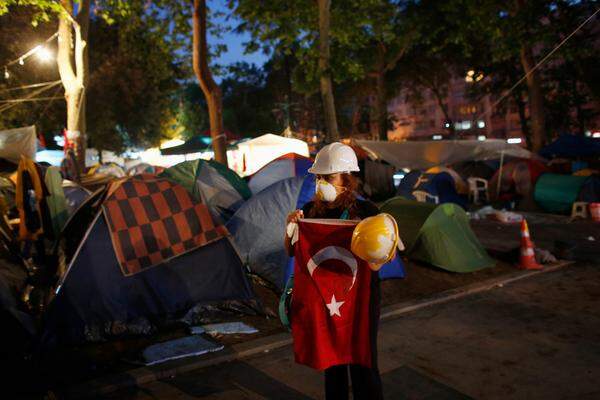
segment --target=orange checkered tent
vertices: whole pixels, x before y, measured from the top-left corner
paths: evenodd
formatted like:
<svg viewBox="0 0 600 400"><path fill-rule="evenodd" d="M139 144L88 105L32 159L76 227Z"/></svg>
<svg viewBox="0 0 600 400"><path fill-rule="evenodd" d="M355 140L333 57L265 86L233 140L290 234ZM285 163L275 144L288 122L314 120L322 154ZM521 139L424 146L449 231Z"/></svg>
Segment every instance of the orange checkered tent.
<svg viewBox="0 0 600 400"><path fill-rule="evenodd" d="M68 264L52 304L47 313L47 336L71 342L100 339L108 335L118 326L120 332L135 331L140 325L149 326L162 319L182 314L199 304L221 304L235 302L250 302L254 306L254 294L245 274L243 264L231 242L228 230L214 220L205 204L195 198L182 186L170 180L152 175L137 175L114 182L108 187L103 203Z"/></svg>

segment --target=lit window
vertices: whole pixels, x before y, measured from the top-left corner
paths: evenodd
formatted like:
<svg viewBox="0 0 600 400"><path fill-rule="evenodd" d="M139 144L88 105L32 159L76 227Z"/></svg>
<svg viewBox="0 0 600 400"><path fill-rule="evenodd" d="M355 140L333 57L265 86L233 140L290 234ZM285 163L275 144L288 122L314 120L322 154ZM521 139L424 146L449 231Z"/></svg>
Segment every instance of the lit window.
<svg viewBox="0 0 600 400"><path fill-rule="evenodd" d="M480 141L484 141L486 140L486 136L484 135L480 135L476 138Z"/></svg>
<svg viewBox="0 0 600 400"><path fill-rule="evenodd" d="M472 123L471 125L471 121L463 121L462 124L462 129L465 130L471 129Z"/></svg>
<svg viewBox="0 0 600 400"><path fill-rule="evenodd" d="M478 128L482 129L485 128L485 122L483 121L478 121L477 124Z"/></svg>
<svg viewBox="0 0 600 400"><path fill-rule="evenodd" d="M507 143L512 144L518 144L522 143L522 139L520 138L508 138L507 141Z"/></svg>
<svg viewBox="0 0 600 400"><path fill-rule="evenodd" d="M597 131L593 133L592 136L594 138L600 138L600 131Z"/></svg>
<svg viewBox="0 0 600 400"><path fill-rule="evenodd" d="M442 135L433 135L432 139L435 140L442 140Z"/></svg>

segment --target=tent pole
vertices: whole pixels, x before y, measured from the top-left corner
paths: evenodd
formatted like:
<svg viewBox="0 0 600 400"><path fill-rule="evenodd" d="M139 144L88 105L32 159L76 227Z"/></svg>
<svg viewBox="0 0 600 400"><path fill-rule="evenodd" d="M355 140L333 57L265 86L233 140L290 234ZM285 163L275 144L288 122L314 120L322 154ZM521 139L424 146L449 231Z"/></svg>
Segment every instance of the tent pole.
<svg viewBox="0 0 600 400"><path fill-rule="evenodd" d="M503 168L504 156L504 152L502 149L501 154L499 172L499 178L497 184L497 193L496 197L498 198L500 194L501 183Z"/></svg>

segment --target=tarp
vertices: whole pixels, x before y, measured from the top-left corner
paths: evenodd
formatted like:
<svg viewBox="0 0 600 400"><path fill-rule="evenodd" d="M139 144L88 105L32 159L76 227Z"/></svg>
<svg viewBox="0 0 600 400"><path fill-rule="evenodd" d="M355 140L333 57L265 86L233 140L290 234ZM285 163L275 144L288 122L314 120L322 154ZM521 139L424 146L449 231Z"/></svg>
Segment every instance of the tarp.
<svg viewBox="0 0 600 400"><path fill-rule="evenodd" d="M577 201L581 190L588 177L583 177L568 175L545 173L540 176L535 186L534 196L535 201L546 211L559 213L570 212L573 202Z"/></svg>
<svg viewBox="0 0 600 400"><path fill-rule="evenodd" d="M500 158L502 153L506 156L525 158L540 158L536 155L517 145L507 143L503 140L497 139L490 139L485 141L471 140L441 141L413 141L397 142L360 140L356 142L369 151L374 158L385 160L399 169L407 168L412 169L426 169L436 166L443 166L464 161L475 161L496 159Z"/></svg>
<svg viewBox="0 0 600 400"><path fill-rule="evenodd" d="M268 163L278 157L291 152L307 157L309 157L309 151L307 143L298 139L288 138L272 134L266 134L259 137L246 141L238 143L235 152L240 153L236 156L243 159L242 166L244 175L251 175Z"/></svg>
<svg viewBox="0 0 600 400"><path fill-rule="evenodd" d="M381 211L393 215L399 225L399 233L406 247L406 252L410 258L426 262L443 269L454 272L470 272L493 266L495 262L489 256L477 239L470 227L468 218L464 210L455 204L449 203L439 205L417 202L397 197L382 204Z"/></svg>
<svg viewBox="0 0 600 400"><path fill-rule="evenodd" d="M557 157L564 158L589 157L600 157L600 139L581 136L582 135L562 134L554 141L540 150L539 154L546 158L553 158Z"/></svg>
<svg viewBox="0 0 600 400"><path fill-rule="evenodd" d="M194 201L190 193L180 185L168 179L148 174L134 176L122 182L114 183L109 189L109 194L104 202L103 210L108 223L114 250L124 275L129 276L143 271L185 253L218 240L229 234L224 226L214 222L205 204Z"/></svg>
<svg viewBox="0 0 600 400"><path fill-rule="evenodd" d="M299 176L304 176L308 174L308 169L312 166L313 162L310 158L294 153L287 153L270 162L251 176L248 184L251 190L255 194L274 183L284 179Z"/></svg>
<svg viewBox="0 0 600 400"><path fill-rule="evenodd" d="M56 340L70 342L80 342L86 340L96 340L120 333L135 333L136 326L154 324L159 321L179 316L198 304L211 304L222 306L232 301L250 301L254 299L253 291L244 273L243 265L228 236L222 238L167 259L160 264L129 276L123 274L112 242L108 223L102 212L98 212L70 261L67 271L61 276L59 288L45 315L45 340ZM176 214L176 204L165 195L166 203L160 216L165 223ZM130 235L133 241L145 241L154 236L142 234L145 228L141 228L142 236ZM190 215L187 222L191 225L201 223ZM143 193L151 193L153 189L149 183Z"/></svg>
<svg viewBox="0 0 600 400"><path fill-rule="evenodd" d="M35 160L37 142L35 125L27 127L0 131L0 158L3 158L15 163L19 162L22 155L30 159Z"/></svg>
<svg viewBox="0 0 600 400"><path fill-rule="evenodd" d="M234 172L225 166L214 161L198 159L181 163L164 170L159 176L165 177L178 183L190 192L196 199L201 200L208 206L213 216L218 218L225 223L251 195L247 183Z"/></svg>

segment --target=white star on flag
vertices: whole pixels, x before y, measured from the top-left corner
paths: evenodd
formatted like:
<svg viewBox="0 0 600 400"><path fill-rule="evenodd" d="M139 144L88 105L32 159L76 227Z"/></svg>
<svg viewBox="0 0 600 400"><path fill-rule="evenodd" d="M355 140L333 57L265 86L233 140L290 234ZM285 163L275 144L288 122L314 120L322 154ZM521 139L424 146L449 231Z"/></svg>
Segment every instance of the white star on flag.
<svg viewBox="0 0 600 400"><path fill-rule="evenodd" d="M341 302L336 301L335 295L332 295L332 298L330 303L326 305L329 310L330 314L330 316L332 316L336 315L341 317L340 310L341 305L344 304L344 301L339 301Z"/></svg>

